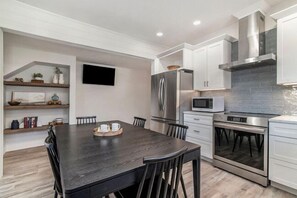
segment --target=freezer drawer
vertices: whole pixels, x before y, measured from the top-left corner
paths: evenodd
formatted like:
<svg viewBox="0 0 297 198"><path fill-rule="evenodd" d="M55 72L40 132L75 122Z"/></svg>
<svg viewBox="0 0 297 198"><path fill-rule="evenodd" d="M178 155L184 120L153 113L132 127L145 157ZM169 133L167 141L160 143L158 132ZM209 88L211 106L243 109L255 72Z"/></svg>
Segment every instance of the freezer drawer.
<svg viewBox="0 0 297 198"><path fill-rule="evenodd" d="M167 128L168 127L168 123L174 123L174 121L171 121L159 119L151 118L150 125L150 130L158 132L164 134L166 134Z"/></svg>

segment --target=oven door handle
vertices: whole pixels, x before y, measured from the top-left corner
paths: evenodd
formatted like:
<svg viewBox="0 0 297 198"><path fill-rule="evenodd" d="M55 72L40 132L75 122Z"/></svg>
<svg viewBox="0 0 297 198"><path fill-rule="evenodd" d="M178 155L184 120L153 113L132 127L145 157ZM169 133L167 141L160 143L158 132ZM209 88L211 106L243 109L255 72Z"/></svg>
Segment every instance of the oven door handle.
<svg viewBox="0 0 297 198"><path fill-rule="evenodd" d="M265 133L267 129L262 127L258 127L252 126L242 125L230 123L214 122L214 127L224 128L227 129L236 130L240 131L253 133L260 134L265 134Z"/></svg>

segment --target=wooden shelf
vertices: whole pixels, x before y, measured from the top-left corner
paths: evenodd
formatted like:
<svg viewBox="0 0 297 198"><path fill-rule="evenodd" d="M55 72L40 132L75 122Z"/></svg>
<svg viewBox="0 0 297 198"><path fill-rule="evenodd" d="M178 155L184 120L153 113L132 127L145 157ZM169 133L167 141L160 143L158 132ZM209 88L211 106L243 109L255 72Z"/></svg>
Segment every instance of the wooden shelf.
<svg viewBox="0 0 297 198"><path fill-rule="evenodd" d="M4 81L4 85L17 86L21 86L38 87L43 87L60 88L68 88L71 86L68 84L62 84L46 83L39 83L25 82L9 81Z"/></svg>
<svg viewBox="0 0 297 198"><path fill-rule="evenodd" d="M67 104L64 104L60 105L24 105L14 106L6 105L4 106L4 110L19 110L36 109L62 109L69 108L69 105Z"/></svg>
<svg viewBox="0 0 297 198"><path fill-rule="evenodd" d="M9 129L11 128L4 129L4 134L12 134L23 133L30 132L39 131L43 131L48 129L48 125L44 125L44 126L32 128L28 128L14 129Z"/></svg>

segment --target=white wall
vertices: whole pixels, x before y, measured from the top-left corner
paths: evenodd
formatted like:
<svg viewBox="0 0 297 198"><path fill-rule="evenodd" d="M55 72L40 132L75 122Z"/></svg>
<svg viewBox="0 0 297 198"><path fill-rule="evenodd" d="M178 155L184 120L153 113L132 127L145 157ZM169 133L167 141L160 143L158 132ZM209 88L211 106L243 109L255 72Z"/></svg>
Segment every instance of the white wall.
<svg viewBox="0 0 297 198"><path fill-rule="evenodd" d="M37 61L69 65L68 76L65 81L70 82L70 90L64 89L41 88L35 87L25 87L21 88L17 87L5 86L5 103L10 99L10 95L12 91L43 91L47 93L47 99L49 99L52 94L56 92L65 103L70 103L74 108L66 109L41 110L15 111L5 111L4 116L5 125L5 128L9 128L10 122L14 119L20 120L26 116L39 116L44 124L58 117L63 117L67 123L75 123L75 97L76 85L75 79L76 75L76 57L74 56L58 54L47 50L43 44L38 45L38 40L30 40L30 42L26 42L26 40L21 38L16 38L9 34L5 33L4 36L4 74L9 73L33 61ZM4 150L5 152L13 150L22 149L30 147L43 145L47 132L43 131L44 132L35 132L19 134L9 134L4 136ZM24 77L25 82L30 80L30 74L35 72L40 72L44 74L44 80L48 82L51 78L54 71L54 67L34 66L22 72L11 78L18 77Z"/></svg>
<svg viewBox="0 0 297 198"><path fill-rule="evenodd" d="M3 137L3 32L1 28L0 29L0 178L2 177L3 173Z"/></svg>
<svg viewBox="0 0 297 198"><path fill-rule="evenodd" d="M76 82L77 92L76 101L77 99L76 108L77 116L96 115L98 121L111 120L121 120L129 123L133 123L133 116L139 116L147 119L146 127L149 127L150 109L150 83L151 75L149 70L139 69L135 69L120 67L116 67L115 78L115 86L92 85L86 84L82 84L82 61L77 63Z"/></svg>

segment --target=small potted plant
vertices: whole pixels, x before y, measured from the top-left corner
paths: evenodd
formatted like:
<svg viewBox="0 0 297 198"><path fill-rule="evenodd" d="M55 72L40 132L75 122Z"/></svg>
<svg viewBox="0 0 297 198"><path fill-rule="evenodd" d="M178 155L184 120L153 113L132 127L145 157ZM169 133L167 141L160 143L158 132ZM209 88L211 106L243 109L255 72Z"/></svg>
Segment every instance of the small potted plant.
<svg viewBox="0 0 297 198"><path fill-rule="evenodd" d="M43 76L41 73L34 73L33 76L34 79L37 80L42 80Z"/></svg>
<svg viewBox="0 0 297 198"><path fill-rule="evenodd" d="M44 83L43 79L43 75L40 73L33 73L33 79L30 81L33 83Z"/></svg>

